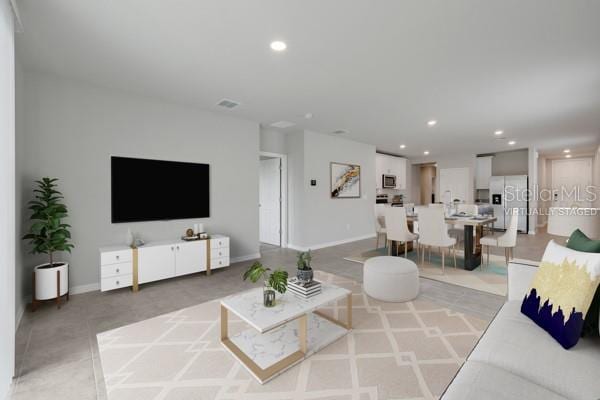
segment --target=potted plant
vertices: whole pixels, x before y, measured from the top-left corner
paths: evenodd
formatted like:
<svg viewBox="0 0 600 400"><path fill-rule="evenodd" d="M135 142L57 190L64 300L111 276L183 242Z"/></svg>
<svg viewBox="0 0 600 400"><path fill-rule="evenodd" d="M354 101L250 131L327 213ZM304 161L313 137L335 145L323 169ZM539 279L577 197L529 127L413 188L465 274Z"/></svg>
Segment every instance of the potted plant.
<svg viewBox="0 0 600 400"><path fill-rule="evenodd" d="M57 178L46 178L36 181L37 187L34 191L35 198L29 202L29 208L32 212L30 218L32 222L28 233L23 236L23 240L29 240L32 247L31 254L47 254L49 262L35 266L33 274L34 283L33 292L33 310L38 300L47 300L56 298L60 306L60 297L66 294L68 300L68 262L55 260L55 253L66 251L70 253L74 245L70 242L71 236L69 231L70 225L61 222L68 216L66 207L62 202L63 196L56 188Z"/></svg>
<svg viewBox="0 0 600 400"><path fill-rule="evenodd" d="M280 269L271 272L271 269L263 266L260 262L255 262L246 271L243 276L244 281L248 279L255 284L260 278L264 278L263 295L263 303L265 307L271 307L275 306L275 297L277 291L282 294L286 292L287 288L287 281L288 275L287 271Z"/></svg>
<svg viewBox="0 0 600 400"><path fill-rule="evenodd" d="M311 267L311 262L312 258L310 250L306 252L298 252L297 257L297 277L299 281L305 284L310 283L313 279L313 271Z"/></svg>

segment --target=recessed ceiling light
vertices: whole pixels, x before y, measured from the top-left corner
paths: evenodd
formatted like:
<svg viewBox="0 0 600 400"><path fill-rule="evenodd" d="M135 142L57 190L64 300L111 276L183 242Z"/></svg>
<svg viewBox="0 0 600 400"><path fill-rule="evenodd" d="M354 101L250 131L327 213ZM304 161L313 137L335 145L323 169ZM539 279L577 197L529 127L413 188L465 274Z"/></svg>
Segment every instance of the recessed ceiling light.
<svg viewBox="0 0 600 400"><path fill-rule="evenodd" d="M428 151L424 151L423 155L424 153L424 155L428 155L431 153Z"/></svg>
<svg viewBox="0 0 600 400"><path fill-rule="evenodd" d="M434 126L438 123L437 122L436 120L431 120L427 122L427 125L430 126Z"/></svg>
<svg viewBox="0 0 600 400"><path fill-rule="evenodd" d="M504 132L501 130L496 130L494 133L494 135L499 136L503 134Z"/></svg>
<svg viewBox="0 0 600 400"><path fill-rule="evenodd" d="M569 158L573 157L572 156L571 154L568 154L564 157Z"/></svg>
<svg viewBox="0 0 600 400"><path fill-rule="evenodd" d="M330 133L337 135L345 134L349 133L349 131L344 129L340 129L336 130Z"/></svg>
<svg viewBox="0 0 600 400"><path fill-rule="evenodd" d="M508 145L512 146L516 144L516 141L512 140L508 142Z"/></svg>
<svg viewBox="0 0 600 400"><path fill-rule="evenodd" d="M274 41L272 42L271 42L270 46L272 50L279 52L286 50L287 46L285 42L281 41Z"/></svg>
<svg viewBox="0 0 600 400"><path fill-rule="evenodd" d="M311 113L306 113L305 115L304 113L304 118L307 119L311 119L313 118L313 114Z"/></svg>
<svg viewBox="0 0 600 400"><path fill-rule="evenodd" d="M402 149L406 148L406 145L402 144L400 146L401 150Z"/></svg>
<svg viewBox="0 0 600 400"><path fill-rule="evenodd" d="M562 151L565 153L570 153L570 149L566 149Z"/></svg>

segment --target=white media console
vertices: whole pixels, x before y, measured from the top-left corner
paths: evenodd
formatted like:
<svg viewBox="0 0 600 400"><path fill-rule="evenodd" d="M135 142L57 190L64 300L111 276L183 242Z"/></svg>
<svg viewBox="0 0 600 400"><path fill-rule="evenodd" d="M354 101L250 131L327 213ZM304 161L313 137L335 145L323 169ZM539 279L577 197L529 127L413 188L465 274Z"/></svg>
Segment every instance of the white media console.
<svg viewBox="0 0 600 400"><path fill-rule="evenodd" d="M215 269L230 266L229 243L229 238L222 235L211 235L210 239L193 241L168 241L148 243L141 247L134 249L127 246L112 246L100 248L100 264L101 292L130 286L136 292L141 284L204 271L209 275Z"/></svg>

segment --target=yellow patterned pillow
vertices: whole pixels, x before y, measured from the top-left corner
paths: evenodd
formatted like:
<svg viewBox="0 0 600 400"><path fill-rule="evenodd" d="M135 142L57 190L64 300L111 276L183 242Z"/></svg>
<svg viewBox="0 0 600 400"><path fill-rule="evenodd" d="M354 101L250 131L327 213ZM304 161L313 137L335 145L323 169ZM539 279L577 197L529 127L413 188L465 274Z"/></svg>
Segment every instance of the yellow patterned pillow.
<svg viewBox="0 0 600 400"><path fill-rule="evenodd" d="M584 323L584 319L600 281L600 254L579 252L559 245L553 241L549 241L540 266L532 282L529 293L525 297L522 304L521 311L549 333L566 349L573 347L578 341L581 335Z"/></svg>

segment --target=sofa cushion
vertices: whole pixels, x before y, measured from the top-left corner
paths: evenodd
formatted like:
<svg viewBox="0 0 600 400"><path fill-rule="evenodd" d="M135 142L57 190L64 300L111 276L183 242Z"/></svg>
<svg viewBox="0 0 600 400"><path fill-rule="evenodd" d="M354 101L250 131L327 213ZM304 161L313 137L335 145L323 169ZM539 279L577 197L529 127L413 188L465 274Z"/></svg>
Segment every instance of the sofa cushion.
<svg viewBox="0 0 600 400"><path fill-rule="evenodd" d="M529 294L523 300L521 311L549 333L567 350L576 345L582 333L584 324L584 317L588 311L600 282L600 254L575 251L559 245L551 239L546 248L540 266L532 281Z"/></svg>
<svg viewBox="0 0 600 400"><path fill-rule="evenodd" d="M583 331L584 336L600 336L600 286L596 291L594 298L585 317ZM593 240L587 237L583 232L578 229L576 229L571 235L567 243L567 247L573 250L584 252L600 253L600 240Z"/></svg>
<svg viewBox="0 0 600 400"><path fill-rule="evenodd" d="M532 400L566 400L566 398L555 393L541 386L535 384L525 379L500 368L487 364L474 361L467 361L463 366L455 378L442 397L443 400L521 400L525 399Z"/></svg>
<svg viewBox="0 0 600 400"><path fill-rule="evenodd" d="M509 301L503 306L469 357L469 360L483 362L505 370L561 395L573 399L597 399L600 395L600 338L582 338L576 346L569 350L562 348L555 340L521 312L521 301Z"/></svg>

